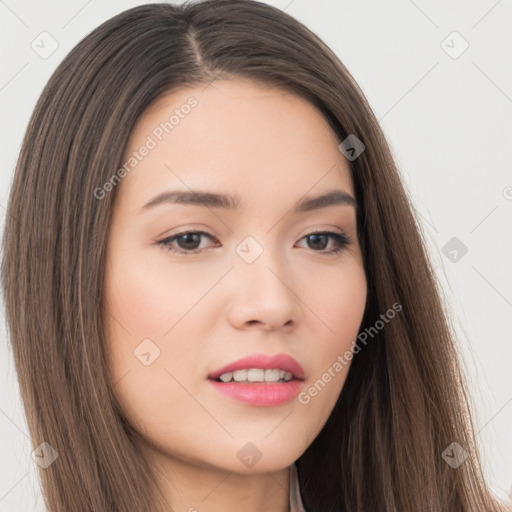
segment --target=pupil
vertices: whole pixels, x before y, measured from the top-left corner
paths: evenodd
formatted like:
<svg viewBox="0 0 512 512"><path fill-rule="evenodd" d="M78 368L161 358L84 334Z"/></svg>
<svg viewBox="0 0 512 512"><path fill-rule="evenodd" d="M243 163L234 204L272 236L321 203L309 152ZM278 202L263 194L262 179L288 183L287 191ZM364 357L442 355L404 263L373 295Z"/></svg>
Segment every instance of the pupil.
<svg viewBox="0 0 512 512"><path fill-rule="evenodd" d="M325 242L327 238L327 236L323 234L315 234L311 235L307 238L313 239L313 241L317 241L319 238L323 238ZM326 245L326 243L321 243L321 247L316 247L316 248L325 249ZM313 248L315 248L315 244L314 242L313 244Z"/></svg>
<svg viewBox="0 0 512 512"><path fill-rule="evenodd" d="M182 235L178 238L181 240L185 240L185 244L178 244L184 249L190 249L192 250L198 248L193 245L197 245L200 240L200 234L196 233L189 233ZM192 247L188 246L192 243Z"/></svg>

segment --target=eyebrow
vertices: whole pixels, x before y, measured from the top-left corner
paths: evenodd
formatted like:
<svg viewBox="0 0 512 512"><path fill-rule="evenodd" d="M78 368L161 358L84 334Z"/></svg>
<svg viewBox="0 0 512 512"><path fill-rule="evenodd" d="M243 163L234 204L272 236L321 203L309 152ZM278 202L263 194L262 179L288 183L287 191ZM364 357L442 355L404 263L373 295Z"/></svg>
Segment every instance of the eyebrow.
<svg viewBox="0 0 512 512"><path fill-rule="evenodd" d="M240 204L240 200L238 196L234 196L227 194L221 194L204 191L188 191L172 190L160 193L143 206L144 211L145 210L164 204L179 204L203 206L211 208L233 210L239 210ZM326 193L301 200L295 205L295 213L307 212L324 208L335 205L347 205L352 206L357 209L357 202L353 196L342 190L332 190Z"/></svg>

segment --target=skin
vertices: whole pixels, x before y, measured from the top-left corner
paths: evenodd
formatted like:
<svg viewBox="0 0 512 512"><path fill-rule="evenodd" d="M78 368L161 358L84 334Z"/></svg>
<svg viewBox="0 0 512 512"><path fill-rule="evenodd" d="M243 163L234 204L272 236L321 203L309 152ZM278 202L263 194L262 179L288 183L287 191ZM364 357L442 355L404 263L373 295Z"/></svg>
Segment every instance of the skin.
<svg viewBox="0 0 512 512"><path fill-rule="evenodd" d="M352 346L361 324L368 290L356 228L356 212L353 206L341 204L298 214L291 210L300 199L338 188L355 197L348 163L338 148L339 140L319 111L306 101L294 95L245 80L218 80L209 85L176 90L161 97L140 118L130 137L125 159L141 147L155 128L193 95L199 104L120 181L108 240L105 288L111 378L121 411L143 437L140 448L169 500L177 511L230 512L288 511L289 467L299 458L325 425L343 386L350 362L305 405L296 399L275 407L257 407L232 400L211 388L206 375L228 363L254 353L288 353L303 366L306 376L303 389L307 390ZM210 208L199 205L167 204L143 208L155 195L169 189L209 191L239 195L241 211ZM203 252L187 255L170 252L158 242L176 234L196 229L209 233L214 238L176 239L169 246L184 252L199 248ZM339 245L329 236L316 242L306 235L316 230L347 234L353 241L337 254L326 253ZM264 250L250 265L235 250L247 236L252 236ZM146 367L133 353L143 339L150 339L161 354ZM236 453L250 441L262 455L250 468L241 461Z"/></svg>

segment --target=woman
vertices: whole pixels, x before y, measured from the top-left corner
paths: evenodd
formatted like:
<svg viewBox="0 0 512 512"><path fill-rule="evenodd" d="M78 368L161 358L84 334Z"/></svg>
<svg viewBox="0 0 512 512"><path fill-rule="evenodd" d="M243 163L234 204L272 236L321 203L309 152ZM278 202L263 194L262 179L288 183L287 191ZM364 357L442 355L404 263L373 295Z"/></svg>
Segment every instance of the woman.
<svg viewBox="0 0 512 512"><path fill-rule="evenodd" d="M5 232L2 274L10 336L31 437L47 467L40 472L48 510L143 511L147 510L404 511L498 511L482 477L454 344L422 238L384 136L362 92L338 58L313 33L285 13L259 2L240 0L211 0L182 6L151 4L124 11L89 34L69 53L49 81L30 120L12 186Z"/></svg>

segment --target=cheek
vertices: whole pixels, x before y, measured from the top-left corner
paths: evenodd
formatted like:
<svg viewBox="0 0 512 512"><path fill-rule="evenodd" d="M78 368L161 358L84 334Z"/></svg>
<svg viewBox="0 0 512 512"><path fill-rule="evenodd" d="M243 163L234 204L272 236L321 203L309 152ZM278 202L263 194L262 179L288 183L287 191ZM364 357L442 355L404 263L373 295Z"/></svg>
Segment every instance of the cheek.
<svg viewBox="0 0 512 512"><path fill-rule="evenodd" d="M351 341L355 339L363 317L367 296L367 282L362 264L355 259L344 262L337 269L327 268L322 270L322 275L317 274L314 279L314 287L310 276L304 285L304 289L309 289L306 303L317 320L322 332L321 339L324 354L331 354L350 345Z"/></svg>
<svg viewBox="0 0 512 512"><path fill-rule="evenodd" d="M212 285L211 272L200 271L191 265L171 263L166 261L166 254L163 249L153 248L139 253L116 255L114 264L110 265L106 283L106 296L108 310L118 323L140 336L162 338L182 319L190 320L190 316L195 314L194 307Z"/></svg>
<svg viewBox="0 0 512 512"><path fill-rule="evenodd" d="M177 382L187 383L187 388L194 391L188 383L193 376L189 369L198 367L198 354L207 342L208 326L218 317L214 293L207 295L220 274L225 273L225 269L211 269L207 272L187 263L171 265L167 260L165 251L158 249L147 251L117 251L108 262L105 284L106 323L108 327L107 343L111 378L119 399L134 414L152 417L155 410L163 406L172 408L172 398L183 396L183 390ZM184 408L191 401L184 400Z"/></svg>
<svg viewBox="0 0 512 512"><path fill-rule="evenodd" d="M367 295L367 282L363 267L355 262L341 268L335 273L331 272L326 286L319 286L309 295L308 302L313 313L319 320L315 323L319 330L312 332L314 347L309 343L309 351L313 368L304 393L298 397L299 403L308 410L312 417L318 418L321 424L327 420L337 400L347 376L352 360L352 350L361 326ZM320 431L316 423L314 433Z"/></svg>
<svg viewBox="0 0 512 512"><path fill-rule="evenodd" d="M117 259L106 277L105 296L107 315L108 336L106 341L109 354L109 371L115 397L123 414L139 433L161 427L161 437L171 436L173 430L179 429L168 416L167 411L179 410L181 414L192 417L197 414L196 406L178 383L185 383L189 377L187 368L194 368L194 338L199 340L199 334L193 334L194 325L187 314L200 295L183 272L166 273L154 267L141 264L140 260L131 262L126 257Z"/></svg>

